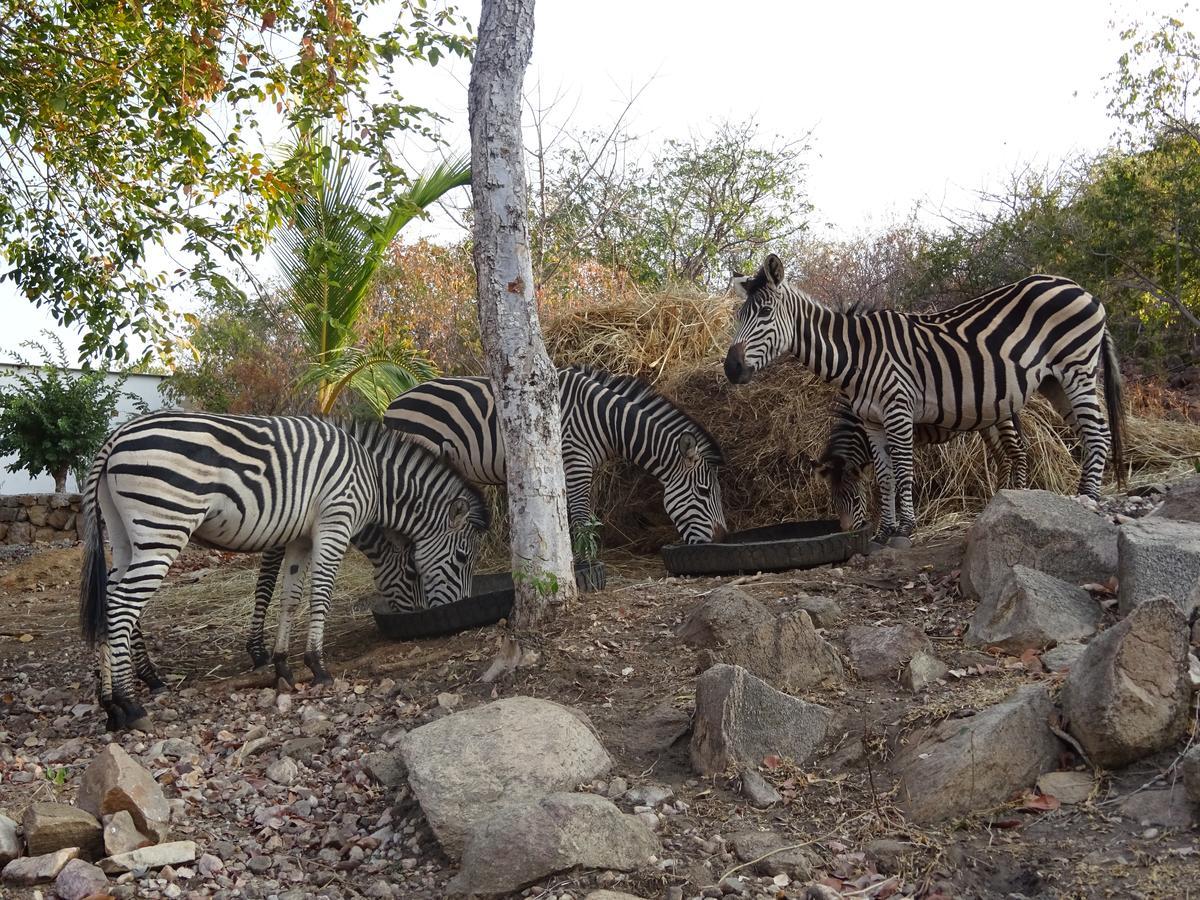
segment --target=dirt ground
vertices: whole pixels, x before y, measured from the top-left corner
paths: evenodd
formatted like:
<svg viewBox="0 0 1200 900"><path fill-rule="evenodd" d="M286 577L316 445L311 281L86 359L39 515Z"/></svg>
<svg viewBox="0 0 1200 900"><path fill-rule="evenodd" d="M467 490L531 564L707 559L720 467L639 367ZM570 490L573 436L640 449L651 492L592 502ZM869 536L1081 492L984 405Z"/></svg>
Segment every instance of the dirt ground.
<svg viewBox="0 0 1200 900"><path fill-rule="evenodd" d="M586 873L559 877L523 892L539 898L577 898L599 885L648 897L694 896L733 873L752 897L803 898L807 883L821 881L855 897L1186 897L1200 895L1200 832L1161 809L1139 807L1138 798L1173 781L1174 751L1116 773L1100 773L1089 801L1044 812L1019 797L1006 807L935 830L911 827L896 808L889 758L914 729L997 702L1024 682L1060 682L1035 660L992 657L964 649L960 637L973 609L956 588L963 536L952 532L932 535L908 552L889 551L834 567L738 579L666 578L658 559L608 553L609 586L565 611L545 629L539 661L496 689L476 681L499 641L494 627L427 642L395 643L381 639L364 604L370 575L360 558L344 565L325 651L337 684L319 691L301 684L290 699L279 699L262 676L250 676L244 647L255 559L188 550L148 610L145 625L153 656L176 688L148 704L157 732L114 737L153 770L181 810L176 832L224 861L222 873L206 877L193 866L119 884L117 896L441 897L454 867L439 851L407 789L385 790L363 772L363 755L389 747L403 730L497 697L523 694L572 704L588 714L616 762L612 778L668 785L679 802L661 822L662 858L637 873ZM785 804L763 811L747 805L734 778L697 779L689 769L686 737L661 753L642 755L639 720L664 702L686 711L693 702L698 654L673 637L685 614L716 587L734 580L777 612L794 608L800 594L834 597L844 609L844 621L826 633L844 654L843 628L853 624L912 624L926 632L953 673L922 696L912 696L896 683L849 680L846 689L804 697L842 711L849 727L825 760L801 766L775 759L761 773L782 791ZM91 662L76 625L79 549L56 549L0 566L0 807L15 817L34 799L73 799L77 777L107 737L94 702ZM781 884L743 869L720 836L755 826L770 829L807 846L819 862L810 880ZM335 722L291 786L264 778L273 745L301 733L320 714ZM173 759L154 743L171 736L195 747L195 757ZM903 843L886 861L871 847L882 838ZM298 675L303 623L293 634ZM264 735L267 749L256 753L246 742Z"/></svg>

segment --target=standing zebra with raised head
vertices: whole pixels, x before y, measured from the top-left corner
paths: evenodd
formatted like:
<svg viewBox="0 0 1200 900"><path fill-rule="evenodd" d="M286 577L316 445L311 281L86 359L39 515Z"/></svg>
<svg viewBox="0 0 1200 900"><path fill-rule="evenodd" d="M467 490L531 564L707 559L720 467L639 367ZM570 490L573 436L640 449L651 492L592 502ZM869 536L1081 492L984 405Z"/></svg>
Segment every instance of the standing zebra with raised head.
<svg viewBox="0 0 1200 900"><path fill-rule="evenodd" d="M412 562L426 594L447 602L461 598L469 588L477 536L488 527L488 510L478 491L432 454L373 423L350 423L343 427L311 417L251 417L159 412L134 419L114 430L96 458L84 490L85 554L81 592L81 625L89 643L101 642L99 694L111 728L145 726L145 710L134 700L132 643L144 607L189 539L220 549L253 552L285 547L283 601L274 650L278 676L291 681L287 653L291 619L299 602L305 569L309 569L310 617L305 661L318 681L330 680L322 661L324 624L336 571L351 537L373 523L411 544ZM114 556L111 572L105 568L101 523L107 523Z"/></svg>
<svg viewBox="0 0 1200 900"><path fill-rule="evenodd" d="M1101 303L1069 279L1037 274L931 316L880 310L850 315L831 310L785 282L782 260L770 253L756 276L734 279L733 288L745 299L736 316L736 335L725 360L725 374L733 383L743 383L785 353L791 352L819 376L837 385L868 434L881 496L882 519L877 542L898 535L906 539L914 527L912 460L915 427L922 423L951 431L979 430L1013 418L1039 389L1078 434L1084 448L1079 493L1097 499L1111 437L1115 466L1120 473L1123 417L1120 374ZM1104 360L1104 390L1112 431L1095 398L1101 356Z"/></svg>
<svg viewBox="0 0 1200 900"><path fill-rule="evenodd" d="M862 422L843 397L835 402L829 436L821 456L816 460L805 461L827 481L833 507L843 530L856 530L866 527L868 520L868 500L863 477L868 467L873 465L870 442ZM980 435L999 468L999 483L1005 487L1023 489L1028 483L1027 454L1017 414L1011 419L981 430ZM919 424L914 427L914 445L930 445L944 443L963 434L931 425Z"/></svg>
<svg viewBox="0 0 1200 900"><path fill-rule="evenodd" d="M588 368L574 367L559 371L563 459L570 525L575 529L592 518L592 483L597 468L607 460L622 458L657 478L664 487L664 507L685 543L699 543L721 539L726 531L717 473L724 460L716 441L702 426L644 382L632 376L613 375ZM443 456L472 482L503 486L506 476L504 451L490 380L479 377L443 377L422 383L396 398L385 415L385 423Z"/></svg>

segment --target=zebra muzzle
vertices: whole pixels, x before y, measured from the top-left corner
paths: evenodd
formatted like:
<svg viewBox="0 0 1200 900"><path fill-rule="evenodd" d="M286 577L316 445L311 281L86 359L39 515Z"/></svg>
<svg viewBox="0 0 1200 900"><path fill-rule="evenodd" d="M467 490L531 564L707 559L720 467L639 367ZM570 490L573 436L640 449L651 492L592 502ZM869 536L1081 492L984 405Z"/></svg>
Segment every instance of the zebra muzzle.
<svg viewBox="0 0 1200 900"><path fill-rule="evenodd" d="M735 343L729 348L724 365L724 370L727 378L731 383L744 384L750 381L752 374L745 365L745 349L743 344Z"/></svg>

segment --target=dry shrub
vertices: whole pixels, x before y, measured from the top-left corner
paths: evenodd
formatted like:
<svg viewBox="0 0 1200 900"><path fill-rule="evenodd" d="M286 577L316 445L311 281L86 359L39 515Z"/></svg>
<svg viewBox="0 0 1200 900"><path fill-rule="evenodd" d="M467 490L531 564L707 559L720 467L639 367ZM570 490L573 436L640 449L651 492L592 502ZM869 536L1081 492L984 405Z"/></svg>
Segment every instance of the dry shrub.
<svg viewBox="0 0 1200 900"><path fill-rule="evenodd" d="M676 292L583 310L563 311L547 325L548 342L557 364L586 363L646 377L714 434L728 461L722 473L723 498L730 528L744 528L784 521L829 517L831 508L825 483L798 464L801 456L818 457L826 440L834 391L792 359L779 362L746 386L731 385L723 375L721 359L728 340L731 302ZM998 488L997 467L978 436L969 434L942 445L917 448L915 498L922 530L952 524L979 510ZM676 538L661 503L661 489L652 478L618 465L602 472L597 479L597 510L606 527L605 544L653 548ZM1021 415L1029 450L1031 487L1073 494L1079 479L1078 442L1046 400L1038 396ZM1200 457L1200 428L1184 423L1130 416L1125 441L1125 468L1134 479L1161 478L1169 471L1191 471L1191 461Z"/></svg>

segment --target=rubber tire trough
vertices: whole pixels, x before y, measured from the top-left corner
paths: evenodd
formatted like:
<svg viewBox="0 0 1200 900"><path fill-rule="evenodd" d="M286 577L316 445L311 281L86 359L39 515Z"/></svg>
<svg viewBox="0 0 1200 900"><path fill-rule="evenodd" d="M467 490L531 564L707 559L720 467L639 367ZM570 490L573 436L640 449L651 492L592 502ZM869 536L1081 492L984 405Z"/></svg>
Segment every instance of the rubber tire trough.
<svg viewBox="0 0 1200 900"><path fill-rule="evenodd" d="M510 615L515 597L514 585L511 573L501 572L474 576L472 583L471 595L462 600L409 613L373 612L377 627L384 636L394 639L405 640L439 637L494 624ZM604 589L606 581L606 572L603 563L597 561L589 564L577 563L575 569L577 583L581 593Z"/></svg>
<svg viewBox="0 0 1200 900"><path fill-rule="evenodd" d="M868 553L870 535L867 529L845 533L835 519L785 523L730 533L720 542L697 544L676 544L663 547L661 553L666 569L674 575L729 575L811 568L826 564L843 562L854 555Z"/></svg>

